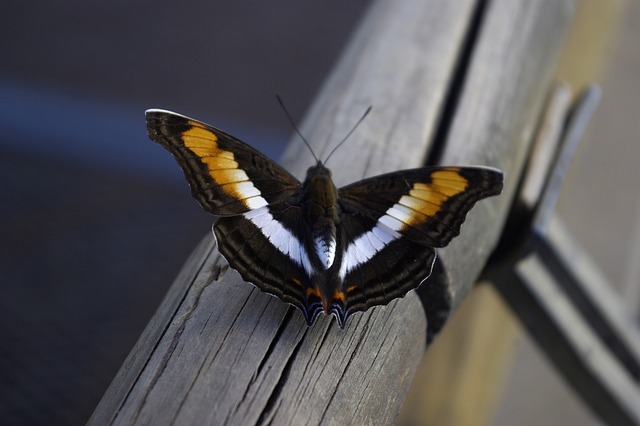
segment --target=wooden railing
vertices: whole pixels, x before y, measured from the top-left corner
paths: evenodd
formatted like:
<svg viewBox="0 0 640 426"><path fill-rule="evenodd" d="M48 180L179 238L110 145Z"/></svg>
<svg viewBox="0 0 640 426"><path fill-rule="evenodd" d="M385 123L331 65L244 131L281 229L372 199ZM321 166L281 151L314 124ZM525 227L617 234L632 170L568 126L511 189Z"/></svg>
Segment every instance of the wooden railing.
<svg viewBox="0 0 640 426"><path fill-rule="evenodd" d="M331 318L321 317L313 327L307 327L300 313L242 281L218 254L212 236L207 236L189 259L92 416L89 424L390 424L395 420L426 346L425 342L438 332L451 310L458 306L474 283L498 241L518 185L533 134L572 13L573 1L533 2L526 0L461 1L439 0L374 1L300 127L321 158L337 143L370 104L374 107L370 115L329 163L338 186L369 176L428 163L494 166L506 172L504 195L480 202L469 215L460 236L439 253L438 271L420 288L421 301L416 291L387 305L350 317L345 330L340 330ZM300 178L313 160L300 140L292 140L281 163Z"/></svg>

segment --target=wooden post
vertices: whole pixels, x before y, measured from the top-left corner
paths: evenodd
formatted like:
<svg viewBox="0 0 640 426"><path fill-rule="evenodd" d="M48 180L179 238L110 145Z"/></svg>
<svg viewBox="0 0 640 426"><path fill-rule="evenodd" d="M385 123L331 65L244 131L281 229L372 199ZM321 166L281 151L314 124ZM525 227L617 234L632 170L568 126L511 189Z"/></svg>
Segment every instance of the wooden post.
<svg viewBox="0 0 640 426"><path fill-rule="evenodd" d="M510 203L520 175L520 164L528 153L528 146L537 128L557 63L564 47L564 39L571 23L576 1L544 2L493 0L488 3L475 48L443 158L442 163L461 164L485 156L484 164L494 164L496 156L504 156L505 188L503 195L491 203L481 203L476 206L463 227L461 235L439 254L446 265L454 295L453 299L454 309L461 303L479 268L484 265L475 264L476 252L490 250L491 224L498 226L505 211L496 204ZM483 425L490 421L502 388L501 376L504 372L514 327L505 308L500 306L492 289L486 288L466 303L425 358L425 362L417 376L400 424L422 424L428 418L429 424L446 425ZM474 224L483 209L495 220ZM495 376L490 379L486 376L488 371Z"/></svg>
<svg viewBox="0 0 640 426"><path fill-rule="evenodd" d="M228 269L216 250L212 238L207 236L191 257L92 416L89 424L318 424L393 424L425 349L426 325L424 310L416 293L350 318L342 332L331 318L322 317L309 329L300 313L240 280L238 273ZM504 196L482 202L470 215L460 237L442 254L444 271L428 285L446 290L456 306L474 281L499 236L527 150L525 138L541 101L562 33L552 26L566 21L566 1L542 5L532 2L519 1L505 13L491 9L496 27L484 31L511 31L510 38L497 46L482 44L470 59L473 80L461 81L460 66L466 67L467 48L475 43L467 38L485 10L484 2L468 0L378 0L372 5L310 111L301 129L321 158L343 137L369 104L373 112L329 163L338 186L372 175L421 165L443 123L453 123L448 144L441 150L442 160L459 165L482 164L503 168L508 177ZM292 141L281 162L300 178L313 160L300 141ZM451 122L442 118L453 112L444 107L457 85L464 85L462 113ZM430 310L441 316L449 313L437 308Z"/></svg>

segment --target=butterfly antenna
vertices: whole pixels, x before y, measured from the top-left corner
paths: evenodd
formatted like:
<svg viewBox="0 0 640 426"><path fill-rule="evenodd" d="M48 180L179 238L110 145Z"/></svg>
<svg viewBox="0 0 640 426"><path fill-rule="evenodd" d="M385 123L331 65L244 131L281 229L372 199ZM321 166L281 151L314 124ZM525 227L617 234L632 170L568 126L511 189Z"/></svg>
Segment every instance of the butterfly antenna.
<svg viewBox="0 0 640 426"><path fill-rule="evenodd" d="M319 161L308 142L302 134L298 128L295 123L284 104L284 103L281 98L277 93L276 96L280 106L283 110L290 123L296 132L300 137L309 149L315 160L318 164Z"/></svg>
<svg viewBox="0 0 640 426"><path fill-rule="evenodd" d="M369 106L366 110L362 116L354 126L348 133L333 149L326 158L322 165L325 165L328 161L329 159L333 154L349 137L366 117L368 115L372 108L372 106Z"/></svg>

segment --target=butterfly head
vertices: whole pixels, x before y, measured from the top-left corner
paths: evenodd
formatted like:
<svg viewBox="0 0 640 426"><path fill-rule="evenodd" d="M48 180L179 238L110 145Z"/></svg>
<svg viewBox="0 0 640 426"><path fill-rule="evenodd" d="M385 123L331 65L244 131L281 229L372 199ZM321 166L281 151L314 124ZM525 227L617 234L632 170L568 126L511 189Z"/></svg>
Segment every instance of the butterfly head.
<svg viewBox="0 0 640 426"><path fill-rule="evenodd" d="M316 164L308 168L307 171L305 181L306 182L316 177L327 177L331 180L331 172L322 162L318 160Z"/></svg>

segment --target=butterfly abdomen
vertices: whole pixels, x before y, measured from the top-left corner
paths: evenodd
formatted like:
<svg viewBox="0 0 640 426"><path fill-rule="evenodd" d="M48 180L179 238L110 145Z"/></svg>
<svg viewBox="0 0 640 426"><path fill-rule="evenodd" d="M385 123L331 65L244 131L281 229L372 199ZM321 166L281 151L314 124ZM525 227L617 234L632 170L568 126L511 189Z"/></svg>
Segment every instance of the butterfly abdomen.
<svg viewBox="0 0 640 426"><path fill-rule="evenodd" d="M319 162L317 165L309 168L303 187L305 217L309 226L312 242L310 249L321 271L325 271L331 268L335 261L337 246L337 234L336 225L339 218L337 198L339 194L332 181L330 171Z"/></svg>

